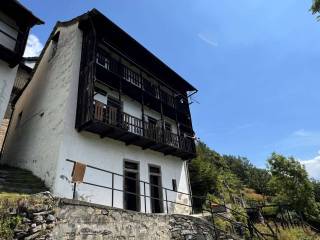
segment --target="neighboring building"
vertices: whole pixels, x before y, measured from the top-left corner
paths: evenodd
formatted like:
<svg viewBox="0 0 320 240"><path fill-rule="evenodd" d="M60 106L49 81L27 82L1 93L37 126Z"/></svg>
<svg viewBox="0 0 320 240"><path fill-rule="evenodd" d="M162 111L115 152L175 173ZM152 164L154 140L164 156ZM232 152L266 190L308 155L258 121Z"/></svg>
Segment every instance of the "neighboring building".
<svg viewBox="0 0 320 240"><path fill-rule="evenodd" d="M0 125L0 147L1 149L5 138L7 129L9 125L11 116L15 102L22 93L24 89L27 85L30 80L32 70L36 61L39 58L33 57L29 57L27 58L23 58L17 67L16 77L15 78L14 83L9 100L9 102L6 109L4 117Z"/></svg>
<svg viewBox="0 0 320 240"><path fill-rule="evenodd" d="M187 160L196 157L194 138L187 93L193 94L197 90L98 11L95 9L68 22L58 22L46 44L35 67L32 79L16 103L4 150L3 163L28 169L41 178L55 195L70 198L75 197L79 199L116 207L145 212L190 213L190 207L183 205L191 205ZM82 183L75 184L71 182L71 175ZM84 172L84 183L80 178Z"/></svg>
<svg viewBox="0 0 320 240"><path fill-rule="evenodd" d="M3 119L8 105L11 93L17 73L18 65L21 61L25 48L30 28L37 24L42 24L43 22L32 14L31 12L15 0L8 0L4 1L1 1L0 14L0 124Z"/></svg>

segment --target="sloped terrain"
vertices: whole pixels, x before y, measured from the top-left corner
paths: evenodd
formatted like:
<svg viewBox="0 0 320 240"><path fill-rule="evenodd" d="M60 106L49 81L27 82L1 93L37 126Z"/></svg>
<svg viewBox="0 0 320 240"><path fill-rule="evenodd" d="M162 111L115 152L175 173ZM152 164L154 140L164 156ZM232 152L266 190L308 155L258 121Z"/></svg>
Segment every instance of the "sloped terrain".
<svg viewBox="0 0 320 240"><path fill-rule="evenodd" d="M3 194L13 193L18 194L16 193L23 194L33 194L35 193L47 191L47 189L44 184L42 180L35 176L29 171L21 169L5 166L0 165L0 195Z"/></svg>

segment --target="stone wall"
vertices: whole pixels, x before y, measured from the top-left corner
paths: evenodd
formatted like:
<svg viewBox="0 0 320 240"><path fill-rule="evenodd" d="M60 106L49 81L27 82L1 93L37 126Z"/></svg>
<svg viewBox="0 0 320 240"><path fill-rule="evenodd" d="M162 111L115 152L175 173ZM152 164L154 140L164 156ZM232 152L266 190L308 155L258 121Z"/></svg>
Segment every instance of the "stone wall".
<svg viewBox="0 0 320 240"><path fill-rule="evenodd" d="M53 228L52 235L53 239L118 239L141 240L167 240L171 239L180 240L190 239L207 240L214 239L214 229L211 224L199 218L183 215L146 214L108 207L82 202L62 199L56 211L55 217L59 220L57 225Z"/></svg>
<svg viewBox="0 0 320 240"><path fill-rule="evenodd" d="M17 207L10 206L6 208L8 212L4 213L0 213L0 217L19 217L21 220L19 224L14 226L12 230L13 234L12 238L2 238L0 230L0 239L21 239L30 240L34 239L51 240L94 240L98 239L129 240L193 240L221 240L226 239L231 240L236 238L230 235L226 235L214 228L212 224L200 218L186 215L147 214L115 208L74 200L53 198L49 192L43 192L17 201Z"/></svg>
<svg viewBox="0 0 320 240"><path fill-rule="evenodd" d="M6 133L9 123L9 119L3 119L0 126L0 148L2 147L3 143Z"/></svg>

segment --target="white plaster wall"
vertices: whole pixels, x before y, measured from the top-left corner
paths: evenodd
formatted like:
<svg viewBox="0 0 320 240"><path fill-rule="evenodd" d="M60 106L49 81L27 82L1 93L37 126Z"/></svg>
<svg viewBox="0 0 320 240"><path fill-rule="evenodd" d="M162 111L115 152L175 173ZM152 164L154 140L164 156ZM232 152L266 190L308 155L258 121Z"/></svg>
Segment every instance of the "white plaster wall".
<svg viewBox="0 0 320 240"><path fill-rule="evenodd" d="M18 66L14 67L15 68L10 68L7 63L1 60L0 61L0 121L2 121L7 108L14 83L16 76L18 68Z"/></svg>
<svg viewBox="0 0 320 240"><path fill-rule="evenodd" d="M56 196L73 198L73 185L70 181L73 165L65 160L69 159L91 165L117 173L122 174L124 159L137 161L140 165L140 179L149 182L148 164L153 164L161 167L162 175L162 186L172 190L172 178L177 180L178 191L189 193L188 182L186 176L185 164L181 159L171 156L165 156L161 153L150 150L144 150L135 146L127 146L122 142L113 140L109 138L101 139L98 135L87 132L77 132L75 128L79 74L81 54L81 33L76 24L68 27L61 27L57 53L53 59L49 60L51 53L50 44L31 82L17 103L13 118L12 126L10 130L3 160L11 165L22 167L30 170L43 179ZM82 199L96 203L111 205L111 190L80 184L77 189L77 195ZM85 181L103 185L111 186L111 175L94 170L86 169ZM124 108L126 112L141 118L141 104L124 97ZM177 200L188 204L190 199L181 197L178 193L168 193L168 199L172 201ZM115 207L123 207L123 196L121 192L117 192L114 199ZM115 177L115 187L122 190L123 182L122 177ZM188 214L189 210L178 208L169 204L169 210ZM141 197L141 211L144 211L144 199ZM150 200L147 198L147 212L150 212ZM23 112L20 124L17 124L20 112ZM145 194L149 195L149 186L147 186ZM141 185L141 193L143 193L143 185Z"/></svg>
<svg viewBox="0 0 320 240"><path fill-rule="evenodd" d="M74 72L73 70L74 66L79 65L80 60L78 56L79 52L78 42L81 41L80 32L75 24L69 27L63 27L59 29L60 33L57 52L52 59L52 47L50 43L30 83L16 104L12 123L10 128L2 161L8 164L31 170L36 175L43 179L48 187L52 189L55 179L60 147L63 138L64 122L64 117L66 113L67 101L69 94L69 88ZM19 114L22 112L21 120L19 120Z"/></svg>
<svg viewBox="0 0 320 240"><path fill-rule="evenodd" d="M99 135L93 134L85 131L78 133L75 128L78 87L79 69L75 66L71 85L69 86L70 94L67 103L67 110L64 118L65 120L63 140L61 148L54 191L56 195L72 198L73 194L73 184L70 182L73 164L65 160L68 159L97 167L123 175L123 164L125 159L131 160L139 162L140 174L140 179L149 183L149 173L148 164L153 164L161 167L162 175L162 186L172 190L172 179L176 179L179 192L189 193L189 187L186 172L185 163L179 158L172 156L165 156L161 153L150 150L143 150L139 147L131 145L127 146L122 142L107 138L101 139ZM111 190L82 184L77 185L76 195L80 199L100 204L111 205ZM95 184L111 187L111 174L110 174L87 168L84 181L91 182ZM122 96L124 111L141 119L142 115L141 108L141 104L133 100L126 96ZM184 196L168 191L168 200L182 202L180 203L190 204L188 197ZM123 208L123 194L120 192L114 192L114 207ZM185 213L189 213L191 209L182 209L169 203L169 212ZM114 187L123 190L123 178L115 176ZM118 97L118 93L107 88L103 89L113 97ZM96 98L103 102L107 100L102 96L97 95ZM144 200L141 196L141 211L144 211ZM147 198L147 212L150 212L150 200ZM146 194L149 195L149 186L146 186ZM143 195L143 185L141 182L140 190ZM158 114L156 118L160 119L160 114L155 112L152 114ZM165 199L165 192L163 196ZM166 205L164 209L166 212Z"/></svg>

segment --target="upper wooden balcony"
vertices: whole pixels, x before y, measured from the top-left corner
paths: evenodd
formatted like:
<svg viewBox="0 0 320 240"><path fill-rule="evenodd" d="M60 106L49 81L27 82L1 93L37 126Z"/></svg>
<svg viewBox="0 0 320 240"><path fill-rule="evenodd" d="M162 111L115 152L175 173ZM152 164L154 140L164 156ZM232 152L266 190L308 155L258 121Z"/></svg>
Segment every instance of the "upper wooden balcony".
<svg viewBox="0 0 320 240"><path fill-rule="evenodd" d="M171 155L179 157L183 159L190 159L195 157L195 144L193 138L186 136L180 136L164 129L163 125L159 120L159 124L153 124L146 122L142 119L133 116L123 112L118 108L106 105L100 102L95 100L93 104L93 120L86 124L85 130L98 134L102 137L108 137L125 142L127 146L131 144L142 147L142 149L151 149L165 154L166 155Z"/></svg>
<svg viewBox="0 0 320 240"><path fill-rule="evenodd" d="M155 80L152 82L144 77L142 73L144 70L134 71L121 62L114 59L110 56L102 51L97 53L96 64L96 78L100 81L114 88L119 89L121 84L122 92L127 95L136 100L141 102L141 96L143 96L143 100L145 105L159 112L161 111L160 106L160 101L162 104L162 108L163 114L175 120L177 113L179 118L185 119L186 116L190 115L188 101L187 97L182 94L166 88L160 83Z"/></svg>

